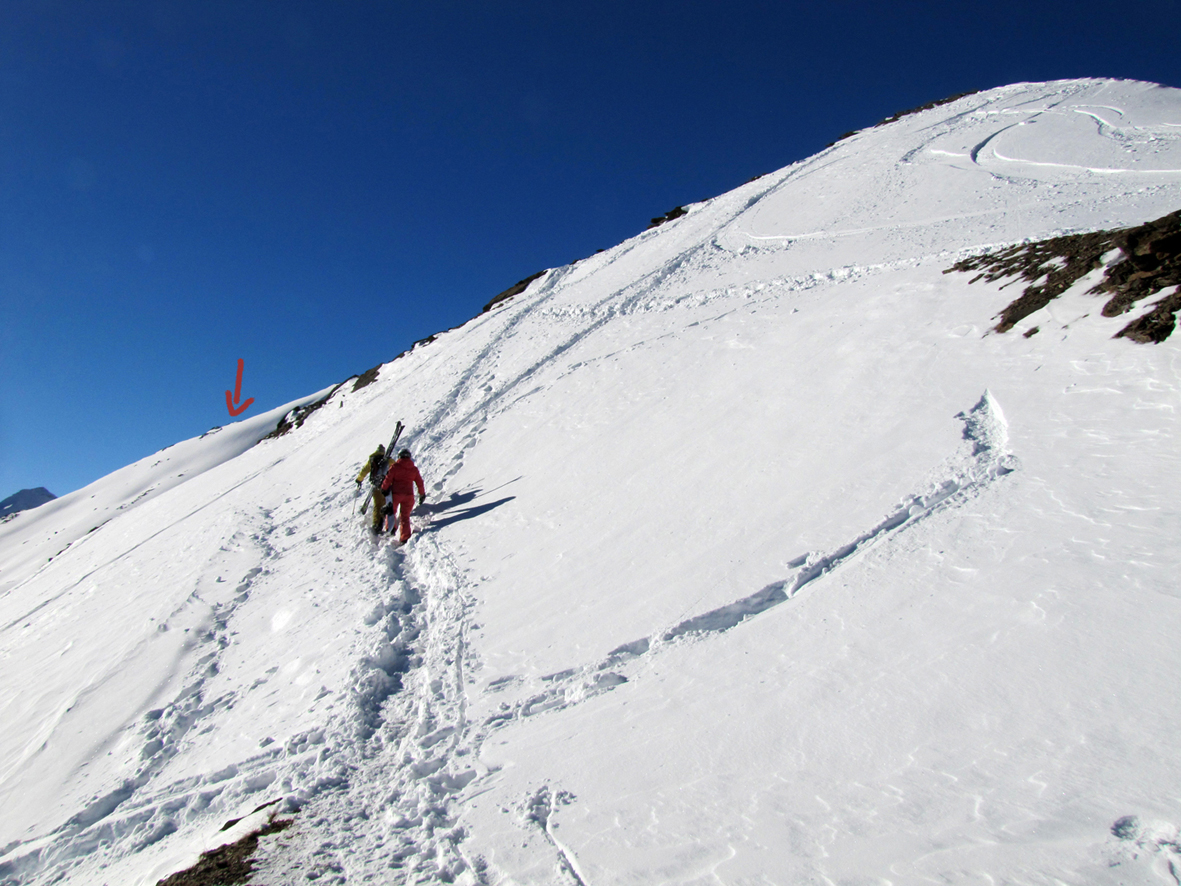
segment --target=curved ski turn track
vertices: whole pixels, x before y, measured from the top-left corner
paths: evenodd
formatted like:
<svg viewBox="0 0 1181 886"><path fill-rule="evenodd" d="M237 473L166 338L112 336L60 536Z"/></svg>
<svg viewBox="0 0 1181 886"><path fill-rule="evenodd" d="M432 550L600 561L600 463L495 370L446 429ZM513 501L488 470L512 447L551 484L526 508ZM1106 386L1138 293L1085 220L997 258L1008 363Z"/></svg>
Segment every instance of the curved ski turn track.
<svg viewBox="0 0 1181 886"><path fill-rule="evenodd" d="M821 882L1152 882L1176 864L1181 772L1171 745L1181 720L1173 695L1177 650L1178 342L1144 347L1109 338L1128 318L1102 318L1080 284L1007 335L986 333L1012 293L942 274L956 258L991 246L1155 218L1181 204L1181 98L1152 84L1085 80L1002 87L863 131L810 158L740 187L599 255L543 275L513 299L391 362L362 390L343 385L292 433L256 444L267 429L246 422L188 441L0 528L0 884L151 884L278 814L295 823L260 846L259 882L530 884ZM368 535L351 478L399 418L431 491L406 548Z"/></svg>

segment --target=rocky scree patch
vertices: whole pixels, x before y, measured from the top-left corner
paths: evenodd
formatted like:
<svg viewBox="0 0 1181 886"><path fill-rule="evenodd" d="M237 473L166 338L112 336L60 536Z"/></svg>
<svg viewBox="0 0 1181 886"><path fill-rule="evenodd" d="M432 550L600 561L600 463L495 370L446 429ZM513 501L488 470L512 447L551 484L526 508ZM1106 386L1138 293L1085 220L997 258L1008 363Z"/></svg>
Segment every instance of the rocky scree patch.
<svg viewBox="0 0 1181 886"><path fill-rule="evenodd" d="M538 279L546 273L546 270L542 270L517 282L517 283L493 297L482 309L482 313L486 313L493 309L497 305L502 303L525 291L531 283Z"/></svg>
<svg viewBox="0 0 1181 886"><path fill-rule="evenodd" d="M681 217L689 213L683 206L677 206L659 217L651 218L648 229L654 228Z"/></svg>
<svg viewBox="0 0 1181 886"><path fill-rule="evenodd" d="M286 829L293 823L293 819L272 819L268 824L234 842L202 854L197 864L190 868L172 875L158 882L156 886L229 886L247 883L254 873L254 864L251 859L258 847L260 837L268 836Z"/></svg>
<svg viewBox="0 0 1181 886"><path fill-rule="evenodd" d="M1049 304L1085 275L1104 266L1104 258L1117 249L1120 256L1106 267L1102 280L1087 293L1110 296L1100 312L1107 318L1128 313L1138 302L1172 287L1173 291L1154 304L1153 309L1130 322L1115 335L1143 343L1161 343L1175 330L1177 310L1181 310L1181 210L1135 227L1063 236L1027 244L1019 244L994 252L965 258L943 273L977 271L970 284L982 279L990 282L1010 276L1029 282L1022 294L1000 313L995 332L1007 332L1024 318ZM1027 338L1037 330L1026 332Z"/></svg>

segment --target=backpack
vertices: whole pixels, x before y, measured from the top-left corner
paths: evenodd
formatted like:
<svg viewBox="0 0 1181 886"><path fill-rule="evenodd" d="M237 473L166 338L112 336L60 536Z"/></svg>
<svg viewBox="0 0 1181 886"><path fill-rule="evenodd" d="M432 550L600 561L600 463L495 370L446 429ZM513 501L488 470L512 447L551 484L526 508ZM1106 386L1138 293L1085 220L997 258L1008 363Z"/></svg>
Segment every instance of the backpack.
<svg viewBox="0 0 1181 886"><path fill-rule="evenodd" d="M379 456L375 453L370 460L370 467L369 480L371 485L375 487L380 486L384 478L388 468L388 460L384 455Z"/></svg>

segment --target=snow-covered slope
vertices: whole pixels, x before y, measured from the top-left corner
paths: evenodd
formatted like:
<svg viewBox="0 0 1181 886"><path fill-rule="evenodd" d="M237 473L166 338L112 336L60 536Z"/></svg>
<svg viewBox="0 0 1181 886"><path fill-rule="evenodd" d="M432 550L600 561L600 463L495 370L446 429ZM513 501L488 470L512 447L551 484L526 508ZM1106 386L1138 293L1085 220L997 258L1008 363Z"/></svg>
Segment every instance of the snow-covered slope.
<svg viewBox="0 0 1181 886"><path fill-rule="evenodd" d="M1181 91L1125 81L1074 81L1004 87L902 118L714 199L605 253L548 273L514 299L388 364L367 388L342 387L296 431L252 447L112 518L48 563L22 553L84 523L56 501L1 528L0 666L0 883L150 884L281 809L295 824L263 844L261 883L1126 883L1173 882L1181 865L1178 670L1181 462L1176 443L1181 373L1176 336L1156 346L1110 338L1129 318L1102 318L1088 279L1005 335L987 331L1016 291L943 271L974 250L1056 234L1138 223L1181 208ZM406 549L367 536L350 479L401 418L431 494Z"/></svg>
<svg viewBox="0 0 1181 886"><path fill-rule="evenodd" d="M0 595L5 593L51 562L54 557L121 513L135 507L236 457L276 430L278 421L293 410L328 394L332 389L328 389L226 427L213 428L200 437L178 443L111 474L82 489L45 503L33 514L24 514L19 523L10 520L0 527Z"/></svg>

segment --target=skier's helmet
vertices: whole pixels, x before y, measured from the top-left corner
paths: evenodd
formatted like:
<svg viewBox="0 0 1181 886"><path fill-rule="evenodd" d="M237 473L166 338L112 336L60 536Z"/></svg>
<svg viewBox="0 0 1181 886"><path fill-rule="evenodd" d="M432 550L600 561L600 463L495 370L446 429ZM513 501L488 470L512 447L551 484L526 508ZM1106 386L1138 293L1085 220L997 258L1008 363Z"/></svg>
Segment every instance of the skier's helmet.
<svg viewBox="0 0 1181 886"><path fill-rule="evenodd" d="M403 458L407 459L411 458L411 452L407 449L402 449L398 454L398 458L402 459Z"/></svg>
<svg viewBox="0 0 1181 886"><path fill-rule="evenodd" d="M380 454L384 455L385 451L384 444L379 443L376 448L376 452Z"/></svg>

